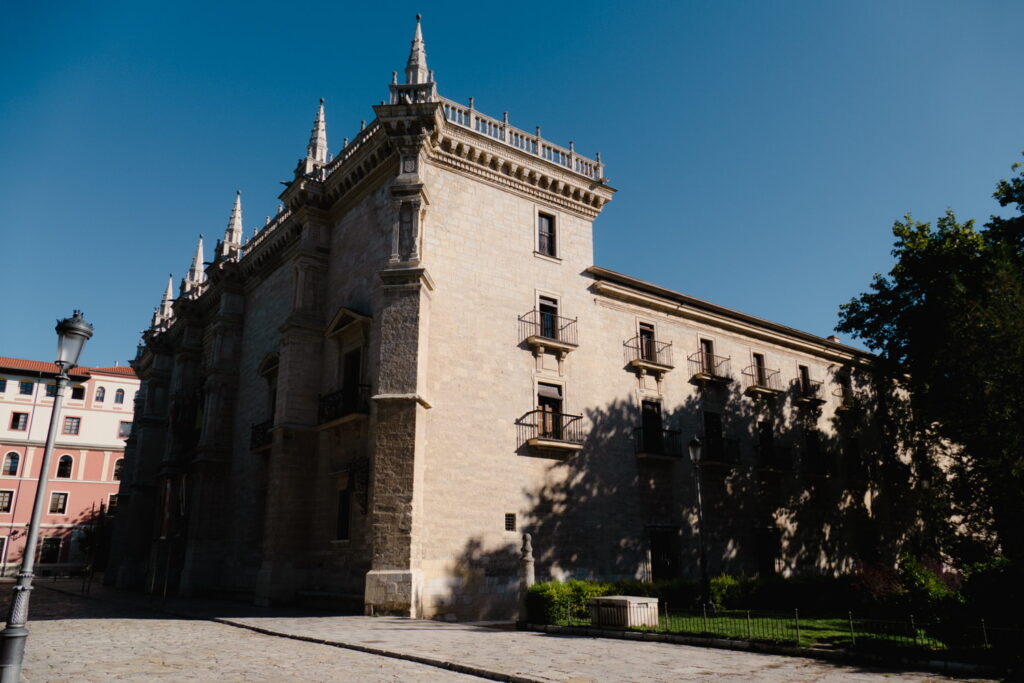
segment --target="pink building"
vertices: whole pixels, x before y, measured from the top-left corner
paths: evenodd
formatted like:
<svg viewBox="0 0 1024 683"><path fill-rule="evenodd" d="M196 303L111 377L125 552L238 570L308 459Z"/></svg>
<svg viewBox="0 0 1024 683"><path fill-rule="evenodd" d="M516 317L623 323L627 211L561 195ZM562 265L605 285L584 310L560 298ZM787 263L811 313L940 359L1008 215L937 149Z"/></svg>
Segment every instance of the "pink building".
<svg viewBox="0 0 1024 683"><path fill-rule="evenodd" d="M130 367L76 367L70 373L71 380L65 394L49 474L46 503L41 522L37 574L71 570L84 566L102 540L103 515L116 507L122 457L131 428L135 397L140 382ZM52 363L0 357L0 573L14 575L20 565L36 491L56 386L57 367Z"/></svg>

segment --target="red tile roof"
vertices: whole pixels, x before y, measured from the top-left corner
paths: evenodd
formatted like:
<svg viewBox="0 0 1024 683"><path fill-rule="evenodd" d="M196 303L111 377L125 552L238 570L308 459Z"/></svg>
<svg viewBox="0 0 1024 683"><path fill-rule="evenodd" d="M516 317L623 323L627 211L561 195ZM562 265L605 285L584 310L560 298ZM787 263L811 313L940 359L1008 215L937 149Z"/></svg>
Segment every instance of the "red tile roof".
<svg viewBox="0 0 1024 683"><path fill-rule="evenodd" d="M7 357L0 357L0 370L17 371L23 371L55 375L59 372L55 363ZM76 377L89 377L92 371L104 374L111 374L135 377L135 371L129 366L119 366L99 368L91 368L84 366L77 366L70 371L70 375Z"/></svg>
<svg viewBox="0 0 1024 683"><path fill-rule="evenodd" d="M93 367L87 368L92 372L107 374L112 374L128 376L133 378L137 376L134 369L129 366L114 366L112 367Z"/></svg>

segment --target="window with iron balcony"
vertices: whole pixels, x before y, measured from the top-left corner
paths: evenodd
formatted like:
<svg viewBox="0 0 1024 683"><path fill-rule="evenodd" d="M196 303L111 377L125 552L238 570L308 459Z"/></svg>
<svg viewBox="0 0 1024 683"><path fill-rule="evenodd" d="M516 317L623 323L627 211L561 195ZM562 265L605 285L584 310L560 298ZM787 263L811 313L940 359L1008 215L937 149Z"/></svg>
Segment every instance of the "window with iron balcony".
<svg viewBox="0 0 1024 683"><path fill-rule="evenodd" d="M689 368L692 381L698 383L710 383L725 384L732 381L731 368L730 369L731 358L722 356L716 355L713 341L709 339L701 339L698 351L688 357Z"/></svg>

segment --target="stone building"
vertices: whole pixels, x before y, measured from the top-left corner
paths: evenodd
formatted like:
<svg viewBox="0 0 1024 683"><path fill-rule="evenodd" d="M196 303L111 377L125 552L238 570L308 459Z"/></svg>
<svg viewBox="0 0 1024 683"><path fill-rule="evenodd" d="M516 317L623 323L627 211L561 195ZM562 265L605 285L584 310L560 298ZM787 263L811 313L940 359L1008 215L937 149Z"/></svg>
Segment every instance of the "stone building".
<svg viewBox="0 0 1024 683"><path fill-rule="evenodd" d="M40 573L80 570L93 556L92 540L98 538L108 512L115 510L125 444L132 428L132 408L139 381L130 366L94 367L73 367L54 446L40 531L38 565ZM35 497L56 388L57 366L52 363L0 356L0 575L15 575L20 565Z"/></svg>
<svg viewBox="0 0 1024 683"><path fill-rule="evenodd" d="M895 553L908 526L897 495L880 489L870 458L883 452L861 382L871 356L848 346L731 310L593 265L592 224L614 193L602 163L540 137L439 95L418 22L403 80L393 76L389 102L373 107L377 117L330 158L322 101L305 155L284 192L280 212L245 241L239 196L212 263L205 264L202 241L176 297L169 287L133 363L144 383L126 459L111 581L152 591L250 591L258 603L357 596L368 613L506 618L516 609L520 533L532 531L539 577L661 578L696 574L694 471L685 444L701 435L711 571L759 572L843 571L858 562Z"/></svg>

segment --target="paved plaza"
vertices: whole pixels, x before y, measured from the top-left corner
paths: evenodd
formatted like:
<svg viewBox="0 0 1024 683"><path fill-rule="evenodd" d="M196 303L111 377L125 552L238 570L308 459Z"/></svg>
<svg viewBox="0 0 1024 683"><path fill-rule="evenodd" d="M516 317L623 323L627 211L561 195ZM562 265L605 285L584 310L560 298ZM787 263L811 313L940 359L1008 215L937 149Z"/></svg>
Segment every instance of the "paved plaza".
<svg viewBox="0 0 1024 683"><path fill-rule="evenodd" d="M467 625L382 617L330 616L304 610L264 609L228 602L171 600L166 605L137 596L125 595L94 586L90 598L76 595L80 582L43 580L33 592L24 681L138 681L158 679L173 681L406 681L471 682L485 679L572 683L708 680L809 681L929 681L952 680L939 675L863 669L807 659L647 642L551 635ZM481 674L473 676L402 658L449 662ZM335 645L296 639L325 640Z"/></svg>

